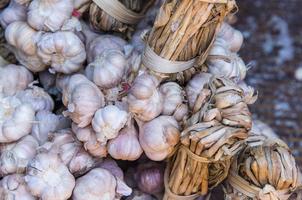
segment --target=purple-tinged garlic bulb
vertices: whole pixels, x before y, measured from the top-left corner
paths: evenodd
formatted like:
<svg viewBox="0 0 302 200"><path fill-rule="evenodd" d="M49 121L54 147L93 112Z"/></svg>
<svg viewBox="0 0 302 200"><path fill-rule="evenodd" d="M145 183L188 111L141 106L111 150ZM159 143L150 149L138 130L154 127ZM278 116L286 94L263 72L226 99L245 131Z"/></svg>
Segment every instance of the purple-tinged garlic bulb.
<svg viewBox="0 0 302 200"><path fill-rule="evenodd" d="M82 68L83 62L85 61L86 57L85 47L81 40L73 32L67 31L60 31L53 33L45 33L41 38L37 44L37 53L44 63L51 66L50 71L52 72L56 72L68 74L78 71Z"/></svg>
<svg viewBox="0 0 302 200"><path fill-rule="evenodd" d="M243 41L243 36L241 32L233 28L233 27L226 23L223 23L218 33L217 38L219 38L223 39L226 43L229 50L236 53L237 52L239 51L242 45Z"/></svg>
<svg viewBox="0 0 302 200"><path fill-rule="evenodd" d="M41 199L46 200L54 200L52 199L60 200L64 200L70 198L72 194L73 189L75 185L75 179L68 169L61 160L56 154L48 153L41 153L36 156L29 164L27 170L26 177L25 175L25 180L31 193L35 196Z"/></svg>
<svg viewBox="0 0 302 200"><path fill-rule="evenodd" d="M18 140L24 136L30 133L32 128L32 124L34 120L35 112L31 105L27 103L23 103L21 100L14 96L2 97L0 95L0 143L6 143L13 142Z"/></svg>
<svg viewBox="0 0 302 200"><path fill-rule="evenodd" d="M9 6L2 10L0 14L0 23L3 28L5 28L10 24L13 22L18 21L26 21L26 11L27 7L16 2L15 0L11 0Z"/></svg>
<svg viewBox="0 0 302 200"><path fill-rule="evenodd" d="M13 143L9 143L1 144L0 147L1 156L0 159L0 174L3 175L15 173L21 173L25 172L25 170L29 162L35 157L36 153L36 149L37 149L39 145L36 139L30 135L27 135L19 140L19 141Z"/></svg>
<svg viewBox="0 0 302 200"><path fill-rule="evenodd" d="M140 126L139 135L139 140L142 147L144 151L148 158L155 161L159 161L163 160L172 153L176 144L178 143L180 136L179 126L176 120L171 116L160 116Z"/></svg>
<svg viewBox="0 0 302 200"><path fill-rule="evenodd" d="M73 9L73 1L69 0L32 0L28 8L27 19L27 20L30 26L37 30L46 31L50 31L54 32L59 30L61 28L65 21L71 18Z"/></svg>
<svg viewBox="0 0 302 200"><path fill-rule="evenodd" d="M118 136L119 132L125 125L128 119L128 113L125 111L120 109L116 106L112 105L108 105L103 108L99 109L95 114L92 120L92 126L95 132L96 132L97 140L105 144L107 140L115 138Z"/></svg>
<svg viewBox="0 0 302 200"><path fill-rule="evenodd" d="M126 127L122 129L117 137L113 139L108 142L108 153L115 159L125 160L129 160L131 161L136 160L140 157L143 152L143 151L140 145L138 137L138 132L133 123L132 119L126 126Z"/></svg>
<svg viewBox="0 0 302 200"><path fill-rule="evenodd" d="M144 121L149 121L160 115L163 109L163 99L162 95L159 90L158 85L159 87L159 81L154 76L146 74L142 74L136 78L129 92L128 97L129 111L134 114L137 119Z"/></svg>
<svg viewBox="0 0 302 200"><path fill-rule="evenodd" d="M9 64L0 68L0 91L5 95L14 95L19 91L21 91L27 88L30 83L33 82L33 76L29 70L28 70L24 67L20 65Z"/></svg>

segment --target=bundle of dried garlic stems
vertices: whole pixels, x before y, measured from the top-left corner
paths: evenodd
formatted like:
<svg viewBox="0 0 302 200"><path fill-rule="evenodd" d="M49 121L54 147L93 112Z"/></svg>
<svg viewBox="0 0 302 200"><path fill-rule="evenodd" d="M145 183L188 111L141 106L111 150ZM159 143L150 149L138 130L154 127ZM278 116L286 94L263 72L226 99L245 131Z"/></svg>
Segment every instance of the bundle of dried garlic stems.
<svg viewBox="0 0 302 200"><path fill-rule="evenodd" d="M252 103L255 99L254 94L245 95L241 88L228 79L222 78L216 78L210 75L208 76L197 74L197 77L193 78L186 87L189 101L194 102L191 106L193 113L188 120L187 128L181 133L181 143L173 157L169 161L166 171L165 180L166 184L165 200L180 198L193 199L200 195L208 194L208 190L218 185L227 177L233 156L241 150L243 141L248 137L248 132L251 128L252 122L251 116L247 104ZM198 82L197 78L204 78L205 85L200 84L202 88L198 95L194 94L194 83ZM195 97L195 101L191 99Z"/></svg>
<svg viewBox="0 0 302 200"><path fill-rule="evenodd" d="M91 3L89 11L90 21L91 25L93 26L95 30L106 31L113 31L123 33L130 33L134 31L134 25L138 23L144 16L144 14L151 5L153 4L154 0L147 1L141 0L112 0L108 1L104 0L93 0L93 3Z"/></svg>
<svg viewBox="0 0 302 200"><path fill-rule="evenodd" d="M243 151L238 155L232 164L229 175L224 188L226 200L236 199L237 200L248 200L252 199L261 200L285 200L289 199L293 191L301 187L301 174L293 156L290 151L288 146L282 141L276 138L274 139L253 135L248 138L246 144L247 144Z"/></svg>
<svg viewBox="0 0 302 200"><path fill-rule="evenodd" d="M146 48L142 59L144 66L151 70L154 73L163 78L167 76L182 83L190 79L196 71L200 70L200 66L204 63L219 28L227 15L236 8L236 2L233 0L167 0L161 7L149 36L146 38L147 42Z"/></svg>

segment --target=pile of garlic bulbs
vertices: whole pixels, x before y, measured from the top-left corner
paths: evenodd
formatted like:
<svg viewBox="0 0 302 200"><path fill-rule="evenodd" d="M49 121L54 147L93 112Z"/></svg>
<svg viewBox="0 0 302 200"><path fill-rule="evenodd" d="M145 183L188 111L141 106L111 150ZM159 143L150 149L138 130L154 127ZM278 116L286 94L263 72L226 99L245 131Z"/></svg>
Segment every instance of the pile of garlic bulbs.
<svg viewBox="0 0 302 200"><path fill-rule="evenodd" d="M243 107L237 101L231 114L225 109L213 109L204 114L203 118L219 119L224 123L249 129L252 121L237 121L236 114L245 115L244 108L245 104L252 104L256 100L253 89L244 83L247 67L237 53L243 42L243 35L226 23L223 24L205 63L208 73L199 72L185 85L172 81L164 81L141 66L141 56L145 45L140 36L153 22L162 0L157 0L149 9L130 40L118 33L106 32L95 32L89 26L89 20L81 15L89 12L86 7L91 3L86 0L12 0L0 2L0 7L7 5L0 12L0 24L5 30L5 36L8 50L14 53L19 62L10 64L0 59L0 199L33 200L65 200L69 199L82 200L91 199L95 200L138 199L161 199L164 191L164 180L165 160L174 153L180 140L182 131L188 124L198 106L195 102L202 99L202 94L207 95L205 88L214 77L224 78L233 83L226 96L236 96L237 88L244 91L239 100L245 103ZM225 96L214 97L223 104Z"/></svg>

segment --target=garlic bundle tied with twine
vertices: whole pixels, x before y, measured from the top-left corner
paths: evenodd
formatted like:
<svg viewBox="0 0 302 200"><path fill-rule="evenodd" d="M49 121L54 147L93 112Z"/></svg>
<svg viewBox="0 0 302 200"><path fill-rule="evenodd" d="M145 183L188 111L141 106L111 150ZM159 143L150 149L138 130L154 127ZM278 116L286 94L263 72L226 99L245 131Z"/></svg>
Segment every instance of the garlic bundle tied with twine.
<svg viewBox="0 0 302 200"><path fill-rule="evenodd" d="M241 145L244 139L248 138L248 132L251 128L252 124L251 114L247 105L254 102L256 98L252 94L246 95L242 89L229 79L221 78L216 78L213 76L205 74L197 74L188 84L186 89L190 106L192 110L191 116L187 121L186 127L181 134L181 143L173 156L169 161L165 177L165 183L166 191L164 200L183 197L183 198L194 199L199 195L203 195L207 194L209 188L211 189L223 181L227 176L233 156L241 149Z"/></svg>
<svg viewBox="0 0 302 200"><path fill-rule="evenodd" d="M244 149L236 158L232 164L228 178L225 184L225 199L229 200L233 199L244 200L254 199L259 200L287 200L294 191L302 186L301 173L295 161L295 160L288 147L284 142L276 138L265 138L267 137L252 135L246 141L246 145Z"/></svg>
<svg viewBox="0 0 302 200"><path fill-rule="evenodd" d="M133 26L139 22L144 16L144 14L149 7L149 6L153 4L154 0L147 1L141 0L113 0L109 1L101 0L93 0L90 6L89 15L89 19L91 24L96 30L107 31L113 31L122 33L126 33L128 36L133 30Z"/></svg>
<svg viewBox="0 0 302 200"><path fill-rule="evenodd" d="M171 1L173 0L168 0L163 3L160 9L151 31L146 39L146 47L142 58L142 62L144 66L151 70L151 72L156 74L164 79L169 78L173 80L177 80L182 84L187 81L198 71L199 71L206 58L217 33L225 17L236 8L236 4L234 0L226 1L219 1L181 0Z"/></svg>

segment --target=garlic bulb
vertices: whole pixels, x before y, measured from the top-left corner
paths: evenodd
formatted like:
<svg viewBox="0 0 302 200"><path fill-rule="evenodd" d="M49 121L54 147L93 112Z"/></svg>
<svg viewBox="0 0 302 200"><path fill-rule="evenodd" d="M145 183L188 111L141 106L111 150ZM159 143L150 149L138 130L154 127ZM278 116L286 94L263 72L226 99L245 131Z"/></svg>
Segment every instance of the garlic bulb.
<svg viewBox="0 0 302 200"><path fill-rule="evenodd" d="M0 17L0 23L3 28L5 28L11 23L15 21L26 21L26 6L24 5L18 4L15 0L11 0L9 6L7 7L1 12Z"/></svg>
<svg viewBox="0 0 302 200"><path fill-rule="evenodd" d="M143 152L138 139L138 132L134 126L133 122L130 122L127 126L120 131L118 136L115 138L109 141L108 146L108 152L114 159L129 160L131 161L136 160L140 157Z"/></svg>
<svg viewBox="0 0 302 200"><path fill-rule="evenodd" d="M8 43L11 47L16 57L19 62L30 70L30 71L35 72L43 71L46 67L46 66L37 55L37 50L36 43L40 36L40 33L37 32L33 29L25 22L19 21L18 21L11 23L5 30L5 37Z"/></svg>
<svg viewBox="0 0 302 200"><path fill-rule="evenodd" d="M59 157L55 154L51 154L41 153L36 156L29 164L27 169L27 173L25 177L25 180L31 193L35 196L43 200L65 200L69 198L72 194L73 189L75 185L75 179L69 171L67 167L63 164Z"/></svg>
<svg viewBox="0 0 302 200"><path fill-rule="evenodd" d="M179 127L177 121L173 117L169 116L159 116L151 121L144 124L140 127L139 136L139 140L142 147L145 153L151 160L158 161L164 160L167 156L173 152L174 146L179 142L180 135Z"/></svg>
<svg viewBox="0 0 302 200"><path fill-rule="evenodd" d="M97 166L99 167L108 170L116 179L116 199L120 199L123 196L128 196L132 193L132 189L125 183L124 178L124 174L122 170L118 165L113 159L106 159Z"/></svg>
<svg viewBox="0 0 302 200"><path fill-rule="evenodd" d="M83 142L84 149L88 152L93 156L98 157L106 157L107 155L107 149L106 145L103 144L98 141L95 132L91 126L89 126L82 128L78 127L77 124L73 123L72 124L72 130L75 134L78 140L82 142Z"/></svg>
<svg viewBox="0 0 302 200"><path fill-rule="evenodd" d="M95 113L99 108L104 106L104 97L102 93L98 88L98 87L91 82L83 75L79 74L75 74L65 79L58 83L59 87L63 90L63 95L62 99L63 103L69 110L63 112L64 116L69 116L73 122L77 123L80 128L85 127L90 124Z"/></svg>
<svg viewBox="0 0 302 200"><path fill-rule="evenodd" d="M194 107L195 103L198 98L201 98L202 94L201 96L200 94L204 87L205 86L208 84L212 76L211 74L207 73L198 73L200 74L196 74L187 84L185 89L189 105L191 109Z"/></svg>
<svg viewBox="0 0 302 200"><path fill-rule="evenodd" d="M175 119L179 121L183 119L188 113L188 107L184 101L184 93L185 93L181 87L175 82L167 82L160 86L160 91L162 95L164 100L163 103L163 109L162 114L165 115L172 115L176 118Z"/></svg>
<svg viewBox="0 0 302 200"><path fill-rule="evenodd" d="M218 33L217 37L223 39L227 44L229 49L233 52L238 52L240 49L242 45L243 41L243 36L241 32L235 29L228 24L227 23L223 23Z"/></svg>
<svg viewBox="0 0 302 200"><path fill-rule="evenodd" d="M38 141L40 145L44 144L48 139L50 135L51 132L54 132L61 129L69 128L70 126L70 120L66 118L62 115L56 115L51 112L47 110L41 110L36 113L35 119L36 123L33 124L32 129L31 135Z"/></svg>
<svg viewBox="0 0 302 200"><path fill-rule="evenodd" d="M129 111L135 115L139 120L145 121L149 121L153 119L159 115L162 112L163 108L163 98L158 88L159 84L159 82L154 76L146 74L142 74L136 78L129 92L128 97Z"/></svg>
<svg viewBox="0 0 302 200"><path fill-rule="evenodd" d="M116 106L112 105L108 105L103 108L99 109L95 114L92 120L92 126L96 133L97 139L99 141L103 143L106 143L108 139L112 139L118 136L119 131L123 128L126 123L128 118L128 113L123 110L120 109Z"/></svg>
<svg viewBox="0 0 302 200"><path fill-rule="evenodd" d="M135 176L136 182L137 180L138 187L140 190L149 194L157 194L163 191L164 189L164 168L165 167L160 164L154 162L150 162L148 163L140 164L137 168L137 173Z"/></svg>
<svg viewBox="0 0 302 200"><path fill-rule="evenodd" d="M27 19L27 20L30 26L31 26L37 30L50 31L54 32L60 29L64 22L70 18L71 18L73 9L73 1L69 0L50 0L46 1L42 0L32 0L28 8Z"/></svg>
<svg viewBox="0 0 302 200"><path fill-rule="evenodd" d="M120 51L110 50L108 51L104 51L103 54L99 55L94 61L87 66L86 71L88 70L92 70L92 74L91 72L93 82L101 88L107 89L112 88L116 86L120 83L125 72L127 62L124 55Z"/></svg>
<svg viewBox="0 0 302 200"><path fill-rule="evenodd" d="M0 149L1 153L0 162L0 172L2 175L4 174L21 173L25 172L25 169L30 160L36 155L36 150L39 146L37 140L33 137L31 135L27 135L18 141L14 143L5 144L1 144Z"/></svg>
<svg viewBox="0 0 302 200"><path fill-rule="evenodd" d="M97 56L102 55L105 51L112 50L123 52L124 48L127 44L127 42L121 38L116 36L110 35L105 35L97 36L91 33L89 33L89 29L83 32L86 36L86 41L87 59L88 63L90 63L94 61L97 57Z"/></svg>
<svg viewBox="0 0 302 200"><path fill-rule="evenodd" d="M14 175L10 175L3 177L3 178L0 182L0 191L1 199L4 200L12 200L10 199L19 200L34 200L38 199L34 197L30 192L24 180L24 176L20 174L12 174Z"/></svg>
<svg viewBox="0 0 302 200"><path fill-rule="evenodd" d="M132 196L127 197L126 200L156 200L156 198L154 198L154 197L150 195L137 190L134 190L131 195Z"/></svg>
<svg viewBox="0 0 302 200"><path fill-rule="evenodd" d="M75 138L71 130L67 129L63 129L63 130L58 131L55 133L53 133L51 141L46 143L42 146L41 147L42 150L45 150L51 153L53 153L58 154L61 159L63 162L68 168L71 173L77 175L75 176L80 175L85 173L92 168L95 163L94 159L84 150L82 146Z"/></svg>
<svg viewBox="0 0 302 200"><path fill-rule="evenodd" d="M30 133L32 126L32 125L34 118L35 112L31 105L29 104L22 103L19 99L13 96L6 97L4 98L0 96L0 143L6 143L16 141L22 137Z"/></svg>
<svg viewBox="0 0 302 200"><path fill-rule="evenodd" d="M24 90L33 80L33 75L24 67L20 65L19 65L10 64L3 67L0 67L0 91L5 95L14 95L16 92Z"/></svg>
<svg viewBox="0 0 302 200"><path fill-rule="evenodd" d="M33 107L36 112L38 111L45 110L52 111L54 108L54 102L52 98L44 89L37 86L33 86L33 85L28 89L18 92L16 96L24 103L28 103L29 104Z"/></svg>
<svg viewBox="0 0 302 200"><path fill-rule="evenodd" d="M243 80L245 78L247 69L246 66L241 58L235 53L229 52L231 51L227 49L225 42L223 41L216 40L211 49L209 53L209 55L206 62L209 69L209 72L215 75L229 78L234 79L237 81L239 80Z"/></svg>
<svg viewBox="0 0 302 200"><path fill-rule="evenodd" d="M82 65L86 58L85 46L82 42L73 32L67 31L59 31L54 33L45 33L41 38L37 44L38 49L37 54L41 57L43 62L48 65L51 65L50 72L58 72L68 74L75 72L81 69Z"/></svg>

